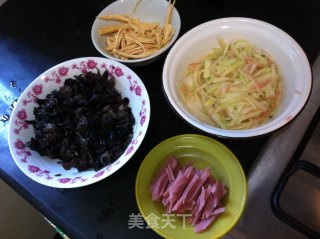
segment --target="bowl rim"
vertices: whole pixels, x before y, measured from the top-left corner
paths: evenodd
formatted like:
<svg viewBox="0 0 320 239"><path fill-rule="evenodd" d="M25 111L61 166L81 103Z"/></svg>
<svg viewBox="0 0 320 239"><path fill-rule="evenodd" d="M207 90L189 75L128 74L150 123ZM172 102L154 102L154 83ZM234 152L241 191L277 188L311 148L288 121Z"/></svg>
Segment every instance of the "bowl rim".
<svg viewBox="0 0 320 239"><path fill-rule="evenodd" d="M27 86L24 90L19 97L15 107L12 112L9 122L7 134L8 136L8 145L9 149L12 159L24 175L36 182L43 185L54 188L77 188L90 185L100 181L110 176L116 172L128 162L134 155L141 145L147 133L149 126L151 114L151 109L150 98L147 89L144 84L141 78L129 67L120 62L114 61L114 60L102 57L90 56L86 56L84 57L79 57L70 59L59 63L45 70L35 77ZM110 65L117 65L135 75L137 80L139 81L139 86L143 87L145 91L145 95L144 100L147 107L148 112L143 125L144 130L141 131L141 134L137 135L136 138L140 138L134 145L134 147L129 156L117 164L113 165L113 164L117 162L120 157L125 155L127 149L111 164L105 166L97 171L94 171L94 174L88 177L86 181L79 183L78 182L73 184L66 183L62 183L50 182L50 180L44 180L37 177L32 177L30 173L24 168L23 168L21 163L17 162L19 160L16 156L14 149L12 137L13 137L13 133L14 115L16 115L18 108L17 106L21 105L23 100L22 96L29 90L40 80L42 76L47 74L62 66L76 62L80 62L87 61L92 60L103 62L105 62ZM116 169L107 171L107 167L112 165ZM64 79L66 79L73 76L67 74ZM95 176L101 172L105 172L100 176ZM101 71L100 67L95 67L95 69ZM131 142L128 146L133 143L134 137ZM62 166L57 164L57 166L62 168ZM92 168L87 170L92 172ZM74 177L66 175L66 177ZM136 118L136 123L139 124ZM81 174L83 172L76 172ZM63 84L58 87L59 89Z"/></svg>
<svg viewBox="0 0 320 239"><path fill-rule="evenodd" d="M171 20L175 14L175 18L176 17L178 24L177 23L178 28L175 28L175 32L170 41L163 47L157 51L153 54L147 57L136 59L121 59L113 56L107 53L102 49L100 47L98 43L95 39L97 37L98 39L99 35L94 31L95 24L96 25L99 20L96 16L95 20L93 22L91 29L91 39L93 44L97 51L105 57L106 57L112 60L120 62L126 64L132 64L145 62L153 59L158 57L172 46L178 38L181 28L181 19L180 15L175 6L174 6L171 18ZM101 10L97 16L100 16L104 11L110 7L115 6L129 0L116 0ZM158 0L161 1L166 2L168 1L162 0ZM140 4L144 3L142 1Z"/></svg>
<svg viewBox="0 0 320 239"><path fill-rule="evenodd" d="M162 146L169 142L177 140L184 137L194 138L195 137L202 140L206 140L214 143L224 150L230 155L237 166L241 175L242 179L244 179L244 191L241 206L239 212L236 216L232 223L228 226L218 235L208 238L209 239L219 238L227 234L239 221L245 210L247 205L248 195L248 188L247 177L241 164L239 160L233 152L225 145L217 140L207 136L198 134L179 134L181 135L176 135L166 139L155 145L148 153L144 158L142 162L139 167L135 183L135 194L136 202L143 218L145 219L144 211L141 204L140 200L138 200L139 196L139 187L138 189L139 183L139 179L147 160L146 159ZM159 228L151 228L158 234L167 239L175 239L172 237L168 236L162 232ZM155 203L157 202L152 202Z"/></svg>
<svg viewBox="0 0 320 239"><path fill-rule="evenodd" d="M183 120L196 129L208 134L224 138L235 139L250 138L259 137L273 132L283 127L293 120L302 110L306 104L310 96L313 82L312 73L309 61L304 51L298 43L287 33L281 29L267 22L253 18L241 17L227 17L211 20L203 23L191 29L178 39L167 55L163 68L162 77L162 85L163 91L169 104L174 110ZM263 124L255 128L244 130L229 130L211 126L199 120L200 124L196 123L195 120L189 117L189 113L184 112L180 107L176 105L175 101L170 93L168 76L170 67L170 63L175 53L181 45L185 43L188 38L198 31L204 30L205 29L213 24L232 23L236 22L240 22L247 24L263 27L276 32L293 44L295 48L301 57L301 60L304 64L304 71L307 75L307 80L303 94L303 99L298 102L293 110L290 114L291 118L285 121L280 121L264 129L259 129L264 126Z"/></svg>

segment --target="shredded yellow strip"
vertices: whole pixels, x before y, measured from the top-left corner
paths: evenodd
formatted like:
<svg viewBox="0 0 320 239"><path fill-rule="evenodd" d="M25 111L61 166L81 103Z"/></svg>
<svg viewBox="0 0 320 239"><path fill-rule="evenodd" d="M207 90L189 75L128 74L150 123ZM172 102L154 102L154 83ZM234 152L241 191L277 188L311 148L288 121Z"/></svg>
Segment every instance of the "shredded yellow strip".
<svg viewBox="0 0 320 239"><path fill-rule="evenodd" d="M187 77L179 82L180 95L183 101L192 113L207 123L220 128L237 130L253 128L258 126L265 122L272 117L279 104L281 96L282 80L277 64L267 53L258 50L246 40L238 39L225 43L223 39L218 38L219 48L215 48L208 54L203 57L198 61L190 64L187 70Z"/></svg>
<svg viewBox="0 0 320 239"><path fill-rule="evenodd" d="M137 59L147 57L155 53L169 43L174 34L175 30L171 23L171 17L175 2L175 0L169 0L168 4L167 13L164 26L160 26L160 23L152 22L141 22L139 19L131 17L127 15L119 15L113 14L104 16L100 16L97 18L109 21L116 21L121 22L118 24L110 25L102 27L97 31L101 35L106 36L106 44L105 51L110 54L121 59ZM132 12L134 12L140 1L138 1Z"/></svg>

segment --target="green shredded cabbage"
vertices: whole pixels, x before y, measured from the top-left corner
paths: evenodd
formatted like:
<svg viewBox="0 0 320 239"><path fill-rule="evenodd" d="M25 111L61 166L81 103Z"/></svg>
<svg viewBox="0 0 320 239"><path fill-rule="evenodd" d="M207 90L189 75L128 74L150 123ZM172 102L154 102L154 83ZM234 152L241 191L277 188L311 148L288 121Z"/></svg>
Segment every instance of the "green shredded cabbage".
<svg viewBox="0 0 320 239"><path fill-rule="evenodd" d="M185 79L178 82L182 100L191 112L201 120L211 125L225 129L248 129L256 127L260 125L272 117L279 104L282 90L282 79L276 62L265 52L257 50L249 41L241 39L232 40L227 44L222 38L218 38L219 48L214 48L211 52L200 59L200 60L189 65Z"/></svg>

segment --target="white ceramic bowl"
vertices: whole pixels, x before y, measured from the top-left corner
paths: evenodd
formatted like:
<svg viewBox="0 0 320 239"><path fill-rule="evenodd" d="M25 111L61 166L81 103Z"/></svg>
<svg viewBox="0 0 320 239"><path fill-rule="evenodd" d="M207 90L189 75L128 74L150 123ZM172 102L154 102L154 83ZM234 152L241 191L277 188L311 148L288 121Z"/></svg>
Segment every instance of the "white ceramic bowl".
<svg viewBox="0 0 320 239"><path fill-rule="evenodd" d="M132 70L120 63L105 58L93 57L86 57L67 61L53 67L46 71L35 79L26 89L20 97L11 115L8 134L10 151L14 160L20 169L29 177L37 182L48 186L60 188L71 188L83 186L102 180L118 170L132 157L139 147L143 140L147 130L150 118L150 105L148 93L142 81ZM79 172L74 167L70 170L64 170L61 164L57 164L58 160L49 159L48 157L42 156L26 147L25 143L29 141L34 134L34 130L32 126L25 123L25 120L34 120L33 108L37 106L35 102L35 98L43 98L53 90L62 86L65 79L72 78L85 72L97 72L98 69L101 73L107 70L115 77L116 81L115 87L123 97L127 97L135 119L135 123L133 131L133 139L124 152L116 161L98 171L90 170Z"/></svg>
<svg viewBox="0 0 320 239"><path fill-rule="evenodd" d="M167 56L163 70L163 88L168 100L178 114L191 125L205 132L223 137L238 138L252 137L266 134L275 130L285 125L295 117L303 107L307 100L310 93L312 82L311 69L307 58L304 52L294 39L280 29L268 23L258 20L247 18L223 18L204 23L190 30L181 37L172 48ZM259 49L265 50L272 56L278 64L282 75L284 79L283 86L283 96L278 110L273 119L258 127L246 130L226 130L211 126L201 121L190 113L180 99L176 83L185 77L187 65L197 60L209 52L214 47L218 47L217 37L222 37L227 42L236 38L242 38L248 40Z"/></svg>
<svg viewBox="0 0 320 239"><path fill-rule="evenodd" d="M92 41L96 49L104 56L110 59L135 66L144 65L151 63L158 59L174 42L177 38L180 31L181 23L180 17L178 12L175 7L172 13L171 20L171 24L174 26L175 32L170 42L154 54L148 57L143 58L139 59L120 59L109 54L104 50L106 46L106 37L102 36L98 33L98 29L104 26L110 25L118 23L113 21L107 21L96 18L94 22L92 27L91 34ZM148 22L158 22L162 25L164 24L167 13L168 1L164 0L142 0L139 4L134 13L133 16L143 21ZM131 15L137 1L138 0L119 0L114 2L109 5L97 15L100 16L111 14L122 14Z"/></svg>

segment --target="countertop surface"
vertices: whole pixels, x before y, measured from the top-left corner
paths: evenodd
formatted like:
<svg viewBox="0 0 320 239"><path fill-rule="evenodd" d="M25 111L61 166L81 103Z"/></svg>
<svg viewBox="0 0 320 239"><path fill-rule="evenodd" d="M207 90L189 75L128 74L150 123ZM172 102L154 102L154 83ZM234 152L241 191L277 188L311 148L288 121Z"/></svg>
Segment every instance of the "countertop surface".
<svg viewBox="0 0 320 239"><path fill-rule="evenodd" d="M72 238L160 238L150 229L128 228L130 215L140 213L135 200L134 189L136 175L141 162L149 151L160 142L172 136L189 133L205 134L189 126L178 117L170 107L162 90L161 76L165 55L156 62L143 67L131 67L143 81L150 95L152 114L148 132L140 148L134 156L127 164L114 174L106 179L92 185L76 189L57 189L44 186L32 181L20 171L10 156L7 140L8 117L10 116L14 102L31 81L47 69L59 63L70 59L87 56L100 56L92 44L90 34L92 24L97 14L112 1L63 1L57 0L27 1L9 0L0 7L0 171L0 175L5 181L66 234ZM223 17L250 17L269 22L290 34L301 45L312 65L319 52L320 37L317 28L320 18L316 1L307 0L301 1L243 1L221 0L185 1L177 0L176 7L179 12L182 23L180 36L192 28L204 22ZM215 138L230 148L240 161L246 173L249 173L251 167L271 135L267 135L256 139L234 140Z"/></svg>

